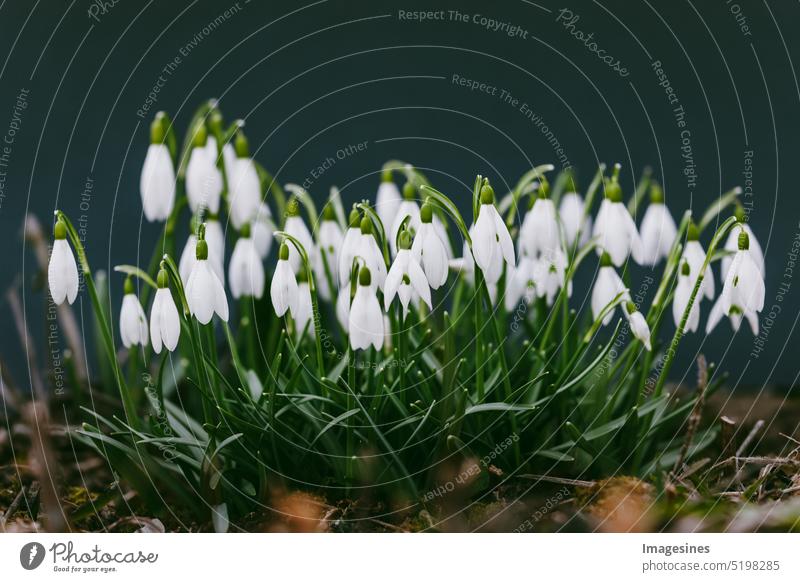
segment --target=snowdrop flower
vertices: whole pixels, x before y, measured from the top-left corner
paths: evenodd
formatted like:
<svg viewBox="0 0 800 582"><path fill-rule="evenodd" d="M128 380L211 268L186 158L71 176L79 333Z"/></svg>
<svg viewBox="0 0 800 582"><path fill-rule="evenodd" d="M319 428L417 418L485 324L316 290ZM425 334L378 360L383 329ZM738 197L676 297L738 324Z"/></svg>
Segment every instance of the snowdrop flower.
<svg viewBox="0 0 800 582"><path fill-rule="evenodd" d="M382 180L377 192L375 209L381 221L384 226L392 226L400 206L403 199L399 189L393 180L391 171L387 170L382 173Z"/></svg>
<svg viewBox="0 0 800 582"><path fill-rule="evenodd" d="M227 177L229 192L230 217L233 225L236 229L240 229L243 225L253 219L258 212L261 201L261 183L254 162L249 156L249 146L247 140L242 131L238 131L235 140L235 147L236 157L231 164L229 173Z"/></svg>
<svg viewBox="0 0 800 582"><path fill-rule="evenodd" d="M535 260L526 255L521 255L518 266L514 268L510 268L507 273L507 281L504 299L505 309L510 312L516 309L520 301L524 299L527 306L535 299L537 292L537 284L535 276L535 272L537 267Z"/></svg>
<svg viewBox="0 0 800 582"><path fill-rule="evenodd" d="M650 337L651 333L648 325L643 315L631 300L626 303L625 313L628 319L629 325L634 337L641 341L647 351L651 351L652 349Z"/></svg>
<svg viewBox="0 0 800 582"><path fill-rule="evenodd" d="M163 221L167 219L172 211L175 199L175 188L176 178L172 158L168 147L165 142L164 113L159 113L151 125L151 138L140 177L140 190L144 214L148 221Z"/></svg>
<svg viewBox="0 0 800 582"><path fill-rule="evenodd" d="M157 289L151 309L150 318L150 337L155 354L160 354L163 345L170 351L174 351L177 346L180 334L180 323L178 311L168 287L168 275L165 269L161 268L157 277Z"/></svg>
<svg viewBox="0 0 800 582"><path fill-rule="evenodd" d="M67 229L65 222L59 216L54 227L54 240L48 268L48 281L51 295L55 305L60 305L67 299L70 305L76 300L79 284L77 266L73 253L66 239Z"/></svg>
<svg viewBox="0 0 800 582"><path fill-rule="evenodd" d="M683 259L678 276L677 283L672 304L674 324L677 328L680 324L684 313L689 303L695 285L696 277L692 277L691 268L688 262ZM696 332L699 325L700 313L699 306L701 297L698 293L691 308L684 331Z"/></svg>
<svg viewBox="0 0 800 582"><path fill-rule="evenodd" d="M186 171L186 187L188 203L193 213L197 214L206 209L215 215L219 212L220 198L223 188L223 177L216 164L217 155L216 151L217 147L214 139L208 139L207 132L204 126L200 126L194 137L194 146L191 151Z"/></svg>
<svg viewBox="0 0 800 582"><path fill-rule="evenodd" d="M416 193L416 189L411 182L406 182L403 189L403 199L398 206L396 213L391 224L389 243L392 255L396 254L396 239L402 225L406 217L410 217L407 227L412 233L416 233L420 227L420 209L415 201Z"/></svg>
<svg viewBox="0 0 800 582"><path fill-rule="evenodd" d="M641 264L652 267L668 256L673 243L677 235L677 227L668 209L664 203L664 197L662 189L658 184L654 183L651 188L650 203L645 213L641 226L641 239L642 243Z"/></svg>
<svg viewBox="0 0 800 582"><path fill-rule="evenodd" d="M449 268L461 273L473 288L475 285L475 264L472 252L466 240L464 240L462 250L462 257L449 260ZM494 280L491 280L487 277L483 277L490 296L491 302L494 304L497 298L497 283L502 273L502 264L501 262L499 272ZM468 230L472 238L474 225Z"/></svg>
<svg viewBox="0 0 800 582"><path fill-rule="evenodd" d="M331 292L328 280L328 274L333 280L338 264L338 255L343 242L344 236L335 217L335 212L332 204L328 204L323 211L323 215L317 235L318 240L316 258L314 265L318 290L321 297L326 300L330 300Z"/></svg>
<svg viewBox="0 0 800 582"><path fill-rule="evenodd" d="M478 217L473 227L472 242L472 250L476 265L482 270L487 281L496 283L502 271L503 260L510 266L515 265L515 256L513 244L507 228L504 222L494 206L494 193L492 187L486 182L481 189L480 196L480 205Z"/></svg>
<svg viewBox="0 0 800 582"><path fill-rule="evenodd" d="M372 274L374 272L374 279L372 282L383 291L387 274L386 265L384 261L384 257L373 234L373 226L372 221L368 216L364 216L361 221L361 234L355 252L355 256L361 258L364 264L371 272L370 278L373 279Z"/></svg>
<svg viewBox="0 0 800 582"><path fill-rule="evenodd" d="M592 229L592 220L590 216L585 213L585 205L584 201L580 195L574 192L567 192L561 198L559 209L559 214L563 226L566 243L570 248L574 245L579 232L580 232L579 246L583 246L588 243Z"/></svg>
<svg viewBox="0 0 800 582"><path fill-rule="evenodd" d="M618 267L622 266L630 253L638 264L642 264L642 243L635 224L627 208L622 201L622 193L616 174L606 184L605 197L602 202L594 225L593 236L598 238L597 252L599 256L604 252L608 253L614 265Z"/></svg>
<svg viewBox="0 0 800 582"><path fill-rule="evenodd" d="M223 285L208 262L209 254L208 244L205 239L205 225L201 225L199 229L199 235L196 247L196 261L192 268L185 290L190 312L194 315L201 324L209 324L215 311L222 320L227 322L229 314L227 299Z"/></svg>
<svg viewBox="0 0 800 582"><path fill-rule="evenodd" d="M682 259L688 263L691 275L691 285L694 286L705 262L706 253L699 241L699 231L694 222L690 222L687 231L687 242L682 255ZM715 295L715 286L713 274L709 265L708 271L701 284L696 303L704 296L709 299L713 299Z"/></svg>
<svg viewBox="0 0 800 582"><path fill-rule="evenodd" d="M428 279L413 250L409 231L402 231L399 236L399 249L387 276L384 294L384 304L387 312L396 293L397 293L403 308L403 319L407 316L409 303L415 292L432 310L432 305ZM423 206L423 217L425 213L425 206Z"/></svg>
<svg viewBox="0 0 800 582"><path fill-rule="evenodd" d="M596 321L601 313L620 293L624 293L623 297L625 297L630 301L630 296L626 287L614 268L612 260L608 253L603 253L600 260L600 267L592 293L591 304L593 317ZM609 311L603 319L603 325L607 325L612 319L613 315L613 311Z"/></svg>
<svg viewBox="0 0 800 582"><path fill-rule="evenodd" d="M743 207L738 204L735 214L740 226L749 237L750 251L751 256L754 261L763 275L765 275L763 251L750 226L746 223L747 217ZM732 254L736 252L738 248L738 236L737 229L732 229L729 234L723 249ZM733 256L724 256L721 262L721 276L724 281L733 260Z"/></svg>
<svg viewBox="0 0 800 582"><path fill-rule="evenodd" d="M555 206L552 201L548 198L549 184L543 180L538 189L538 198L533 198L531 207L524 219L519 231L519 244L520 254L525 254L534 259L538 258L540 255L554 252L556 248L560 246L558 216Z"/></svg>
<svg viewBox="0 0 800 582"><path fill-rule="evenodd" d="M352 208L349 218L349 226L345 233L340 249L338 260L339 286L344 287L349 284L353 261L356 255L356 252L361 235L361 218L357 209Z"/></svg>
<svg viewBox="0 0 800 582"><path fill-rule="evenodd" d="M287 310L296 318L299 311L299 291L297 281L289 260L290 254L289 245L285 242L281 244L279 252L279 259L271 282L270 293L272 303L277 316L281 317L285 315Z"/></svg>
<svg viewBox="0 0 800 582"><path fill-rule="evenodd" d="M134 286L129 276L125 281L124 288L124 294L120 314L120 334L124 347L129 348L134 345L140 345L145 346L148 342L148 326L146 316L139 300L135 293Z"/></svg>
<svg viewBox="0 0 800 582"><path fill-rule="evenodd" d="M384 318L371 279L371 273L368 267L360 267L358 287L350 309L348 325L348 332L352 349L356 350L360 349L365 350L371 345L377 350L382 348L384 340Z"/></svg>
<svg viewBox="0 0 800 582"><path fill-rule="evenodd" d="M754 335L758 335L758 313L764 308L765 286L762 274L749 248L749 235L742 227L738 236L738 250L733 259L723 285L723 289L718 300L712 309L707 324L707 333L711 332L723 315L729 315L734 330L738 331L743 316L747 318Z"/></svg>
<svg viewBox="0 0 800 582"><path fill-rule="evenodd" d="M222 228L218 220L211 218L205 223L205 239L208 245L209 258L209 262L214 272L220 281L224 283L224 275L223 260L225 251L224 246L225 242ZM189 277L196 262L197 235L195 233L197 229L195 226L188 238L180 259L179 266L179 273L185 286L188 282ZM193 220L193 224L198 222Z"/></svg>
<svg viewBox="0 0 800 582"><path fill-rule="evenodd" d="M313 264L315 253L315 248L311 234L308 228L300 215L299 206L299 202L294 197L287 206L287 216L284 227L285 232L297 239L305 250L309 259ZM302 266L302 261L298 250L292 244L289 248L289 262L294 273L297 273Z"/></svg>
<svg viewBox="0 0 800 582"><path fill-rule="evenodd" d="M567 263L567 258L564 252L560 247L556 247L553 251L541 256L536 262L533 275L536 282L537 295L540 297L545 297L548 306L552 306L557 292L564 286ZM572 282L570 281L567 288L567 294L571 297Z"/></svg>
<svg viewBox="0 0 800 582"><path fill-rule="evenodd" d="M275 230L270 209L264 202L260 202L258 211L251 224L251 235L257 251L262 259L266 258L269 254L272 244L274 230Z"/></svg>
<svg viewBox="0 0 800 582"><path fill-rule="evenodd" d="M309 283L305 278L305 271L301 270L300 277L301 280L298 285L298 293L297 312L293 316L295 320L296 330L298 337L302 335L308 325L307 333L312 336L315 332L315 324L313 314L313 306L311 296Z"/></svg>
<svg viewBox="0 0 800 582"><path fill-rule="evenodd" d="M444 245L432 224L433 217L431 204L427 201L422 207L420 214L421 224L414 238L411 252L416 260L422 267L430 287L435 290L442 286L447 279L448 263L447 252Z"/></svg>
<svg viewBox="0 0 800 582"><path fill-rule="evenodd" d="M260 299L263 294L265 283L265 276L261 258L252 239L249 224L245 224L241 231L241 236L237 241L229 263L228 277L232 295L236 299L245 296L250 296Z"/></svg>

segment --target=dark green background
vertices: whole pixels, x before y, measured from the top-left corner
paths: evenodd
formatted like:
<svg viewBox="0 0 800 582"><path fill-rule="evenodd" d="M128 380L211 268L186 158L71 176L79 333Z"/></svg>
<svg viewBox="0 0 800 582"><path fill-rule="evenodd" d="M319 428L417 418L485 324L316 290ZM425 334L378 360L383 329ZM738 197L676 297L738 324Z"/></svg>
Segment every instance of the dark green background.
<svg viewBox="0 0 800 582"><path fill-rule="evenodd" d="M451 3L322 1L306 4L239 0L237 12L201 40L168 77L154 108L170 111L182 129L200 101L216 95L227 118L244 117L255 156L283 182L304 182L318 165L349 144L368 142L365 151L335 162L310 188L319 199L333 183L343 188L346 203L374 193L381 163L395 157L422 166L436 185L463 205L475 173L483 173L502 191L534 163L556 161L551 144L518 110L495 97L452 84L453 73L505 89L543 117L585 185L599 162L622 162L626 196L646 164L665 185L668 203L676 217L689 205L699 213L723 191L741 183L745 150L753 150L753 208L750 221L767 254L767 311L774 302L792 240L798 234L798 80L792 62L800 59L796 34L800 5L787 1L612 1ZM23 284L30 329L42 329L43 292L32 287L33 259L21 242L23 215L29 210L47 223L56 205L74 217L86 214L89 256L94 268L148 261L158 229L143 221L137 183L148 140L148 122L136 115L164 67L214 19L237 3L120 0L90 19L91 1L7 0L0 4L0 134L5 134L19 90L28 89L27 107L13 147L0 214L4 249L0 265L0 288ZM792 284L759 359L749 358L754 342L747 328L734 337L726 321L711 335L687 336L672 375L682 378L698 350L731 372L731 386L794 385L798 374L797 324L800 281ZM698 178L696 189L688 191L682 168L680 131L650 63L659 59L684 109ZM593 33L598 45L621 60L631 74L622 79L555 21L561 7L581 16L576 28ZM460 9L471 21L408 22L398 19L398 10ZM18 364L23 356L5 304L0 315L3 358ZM476 13L527 29L527 39L485 30L470 19ZM89 211L79 210L87 176L94 182ZM745 35L731 12L738 6L752 34ZM634 289L645 272L634 272ZM711 304L703 303L703 324Z"/></svg>

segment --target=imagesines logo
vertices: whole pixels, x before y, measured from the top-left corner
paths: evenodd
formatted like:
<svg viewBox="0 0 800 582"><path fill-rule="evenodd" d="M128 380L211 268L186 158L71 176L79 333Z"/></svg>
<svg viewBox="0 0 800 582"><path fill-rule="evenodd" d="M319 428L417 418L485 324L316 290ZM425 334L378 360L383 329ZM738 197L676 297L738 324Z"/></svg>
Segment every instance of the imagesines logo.
<svg viewBox="0 0 800 582"><path fill-rule="evenodd" d="M20 562L23 568L27 570L33 570L41 565L45 557L46 552L44 546L37 542L30 542L23 546L20 552Z"/></svg>

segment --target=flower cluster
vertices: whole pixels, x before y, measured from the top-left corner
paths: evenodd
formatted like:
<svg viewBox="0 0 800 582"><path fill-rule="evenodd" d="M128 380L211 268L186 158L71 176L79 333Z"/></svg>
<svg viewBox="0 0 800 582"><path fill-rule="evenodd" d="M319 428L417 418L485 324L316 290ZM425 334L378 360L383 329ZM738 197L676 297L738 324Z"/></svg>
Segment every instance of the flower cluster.
<svg viewBox="0 0 800 582"><path fill-rule="evenodd" d="M649 203L639 227L623 199L618 165L610 177L602 178L602 198L596 215L591 217L591 203L577 192L571 175L556 196L544 175L498 203L492 186L483 178L476 186L472 227L464 226L462 257L454 257L448 223L461 219L412 168L385 168L373 208L366 200L354 205L346 221L338 198L329 200L320 216L312 215L313 203L307 204L311 229L301 215L303 193L298 192L287 202L280 231L273 220L263 183L240 123L223 136L219 115L214 111L194 126L190 146L185 155L185 194L192 216L190 232L179 262L180 288L190 315L207 325L215 313L224 322L230 317L225 283L234 299L263 297L266 278L264 266L274 235L282 240L268 295L278 318L286 316L298 339L318 332L317 298L330 303L353 351L386 346L391 333L391 305L398 299L400 326L413 308L421 316L435 308L435 293L446 284L452 269L477 291L484 284L492 303L500 302L509 313L522 301L553 305L560 291L570 297L576 258L593 248L600 259L590 296L592 316L599 326L611 323L617 305L643 347L651 350L651 321L641 313L619 271L631 260L648 269L677 258L672 311L675 325L686 333L698 330L702 299L716 299L712 260L721 259L722 290L711 309L706 328L709 333L724 315L729 317L735 330L745 318L756 335L764 297L764 257L739 205L736 224L718 255L707 253L700 242L701 228L689 218L684 231L679 229L665 204L664 193L658 184L649 185ZM179 313L169 289L169 277L163 265L157 274L149 327L129 274L125 283L119 330L124 347L152 344L155 351L176 349L180 333ZM154 119L140 183L144 216L151 221L168 221L176 212L177 159L169 147L170 120L163 113ZM65 222L56 220L49 279L54 302L74 301L78 291L77 266L69 247ZM224 207L230 228L238 235L225 272L225 234L219 217ZM517 229L515 211L527 195L529 206ZM395 172L404 172L407 180L401 191L395 182ZM505 218L497 207L511 208Z"/></svg>

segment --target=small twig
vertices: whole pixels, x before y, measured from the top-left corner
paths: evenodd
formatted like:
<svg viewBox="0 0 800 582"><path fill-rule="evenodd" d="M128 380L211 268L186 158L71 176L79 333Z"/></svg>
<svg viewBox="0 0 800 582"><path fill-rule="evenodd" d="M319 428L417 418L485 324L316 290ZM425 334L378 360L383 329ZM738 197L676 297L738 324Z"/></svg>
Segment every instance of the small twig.
<svg viewBox="0 0 800 582"><path fill-rule="evenodd" d="M706 359L701 353L697 359L698 372L697 387L697 396L687 423L687 430L685 438L671 473L673 477L677 475L679 470L684 464L695 434L702 418L702 410L705 403L705 394L707 386L708 376Z"/></svg>
<svg viewBox="0 0 800 582"><path fill-rule="evenodd" d="M518 477L531 480L537 480L559 484L579 487L590 488L596 486L597 481L590 481L548 476L547 475L523 474Z"/></svg>
<svg viewBox="0 0 800 582"><path fill-rule="evenodd" d="M0 519L0 526L4 529L7 522L16 512L24 496L25 486L22 486L16 496Z"/></svg>
<svg viewBox="0 0 800 582"><path fill-rule="evenodd" d="M712 469L720 468L726 466L739 463L761 465L766 465L773 464L781 466L788 466L798 468L800 468L800 460L783 457L767 457L763 456L741 457L735 456L726 459L716 464Z"/></svg>
<svg viewBox="0 0 800 582"><path fill-rule="evenodd" d="M765 423L764 420L759 419L755 424L748 435L743 442L736 452L736 457L743 455Z"/></svg>

